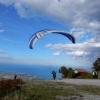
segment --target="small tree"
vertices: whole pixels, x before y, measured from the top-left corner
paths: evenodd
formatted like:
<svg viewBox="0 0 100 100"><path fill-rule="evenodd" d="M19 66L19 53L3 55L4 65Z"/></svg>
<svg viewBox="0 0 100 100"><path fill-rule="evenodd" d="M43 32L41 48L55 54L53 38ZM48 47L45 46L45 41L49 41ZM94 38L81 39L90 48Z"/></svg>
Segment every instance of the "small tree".
<svg viewBox="0 0 100 100"><path fill-rule="evenodd" d="M62 73L62 77L65 78L68 76L68 71L66 67L65 66L61 66L60 70L59 68L59 73Z"/></svg>
<svg viewBox="0 0 100 100"><path fill-rule="evenodd" d="M94 68L93 66L93 69L98 72L98 75L95 77L100 78L100 58L98 58L93 64Z"/></svg>
<svg viewBox="0 0 100 100"><path fill-rule="evenodd" d="M71 67L67 69L68 71L68 78L73 78L74 76L74 72L72 68Z"/></svg>
<svg viewBox="0 0 100 100"><path fill-rule="evenodd" d="M100 58L98 58L93 64L94 67L92 68L98 72L99 70L100 72Z"/></svg>

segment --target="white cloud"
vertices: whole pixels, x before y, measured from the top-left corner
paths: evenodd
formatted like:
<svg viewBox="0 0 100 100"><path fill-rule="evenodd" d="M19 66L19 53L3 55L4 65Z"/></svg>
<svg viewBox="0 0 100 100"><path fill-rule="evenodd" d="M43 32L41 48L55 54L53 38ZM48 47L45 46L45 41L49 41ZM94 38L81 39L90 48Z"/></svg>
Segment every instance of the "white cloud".
<svg viewBox="0 0 100 100"><path fill-rule="evenodd" d="M71 30L70 28L70 33L74 34L74 35L77 41L78 38L79 39L83 38L85 36L86 32L83 28L72 28Z"/></svg>
<svg viewBox="0 0 100 100"><path fill-rule="evenodd" d="M72 22L73 23L74 21L77 22L77 23L82 21L83 19L86 23L86 21L90 21L92 20L87 20L85 19L90 19L87 17L91 17L89 18L92 19L95 17L99 20L99 16L98 18L99 15L97 15L99 11L99 4L100 4L99 0L96 1L96 2L93 0L89 1L91 0L86 1L88 0L84 0L85 1L83 2L82 2L83 0L76 0L77 1L71 0L61 0L59 3L58 0L40 0L42 1L38 0L16 0L18 1L14 0L0 0L1 3L6 4L6 5L11 4L15 5L15 7L18 11L20 11L18 10L23 8L26 12L28 17L28 13L30 17L30 13L32 15L34 15L34 11L35 13L48 14L56 18L62 19L60 20L66 19L67 22ZM94 16L89 16L91 15L92 15ZM69 21L68 20L69 18Z"/></svg>
<svg viewBox="0 0 100 100"><path fill-rule="evenodd" d="M74 31L76 39L81 39L85 35L87 31L89 31L93 33L97 33L95 32L100 31L100 1L98 0L96 0L96 2L93 0L64 0L60 0L60 2L57 0L25 0L7 0L0 0L1 3L10 6L8 5L13 5L17 11L19 15L20 16L24 18L29 18L31 17L36 18L41 15L42 16L46 16L44 15L50 16L54 19L60 22L64 23L72 28L75 27L73 28L77 29L76 34ZM100 40L95 35L95 38L99 40L100 43ZM81 29L80 31L78 30ZM100 36L99 37L100 39Z"/></svg>
<svg viewBox="0 0 100 100"><path fill-rule="evenodd" d="M46 47L51 47L53 45L51 44L47 44Z"/></svg>
<svg viewBox="0 0 100 100"><path fill-rule="evenodd" d="M53 59L53 57L50 57L48 58Z"/></svg>
<svg viewBox="0 0 100 100"><path fill-rule="evenodd" d="M73 0L60 0L60 2L57 0L16 0L18 1L14 0L0 0L1 3L7 5L14 5L14 6L16 9L19 15L20 16L24 18L36 17L38 14L41 15L48 15L55 19L56 20L64 23L71 26L72 27L78 28L82 28L93 31L96 30L100 30L100 1L98 0L96 0L96 2L93 0L75 0L77 1Z"/></svg>
<svg viewBox="0 0 100 100"><path fill-rule="evenodd" d="M0 30L0 32L4 32L6 30L1 29L3 30Z"/></svg>
<svg viewBox="0 0 100 100"><path fill-rule="evenodd" d="M6 53L6 51L0 50L0 53Z"/></svg>
<svg viewBox="0 0 100 100"><path fill-rule="evenodd" d="M20 57L16 58L18 57L6 56L0 56L0 63L6 63L11 64L9 63L14 64L22 64L35 65L33 64L38 65L42 65L55 66L53 65L57 66L61 65L61 63L57 61L51 59L53 59L51 56L50 59L45 59L41 58L43 59L39 58L22 58Z"/></svg>
<svg viewBox="0 0 100 100"><path fill-rule="evenodd" d="M72 56L83 56L83 57L90 54L90 52L78 51L71 51L73 52L68 52L66 53Z"/></svg>
<svg viewBox="0 0 100 100"><path fill-rule="evenodd" d="M27 15L28 12L24 9L20 3L16 3L15 6L15 7L17 10L18 14L22 17L28 16Z"/></svg>
<svg viewBox="0 0 100 100"><path fill-rule="evenodd" d="M86 42L74 44L68 44L64 45L62 44L58 44L46 46L46 47L51 49L61 51L59 52L64 52L69 55L71 55L71 56L76 58L77 60L77 57L87 57L88 59L92 59L92 60L96 59L97 56L100 56L100 52L99 54L100 50L100 43L96 43L92 42L88 41L90 42Z"/></svg>
<svg viewBox="0 0 100 100"><path fill-rule="evenodd" d="M56 56L59 56L60 54L60 52L59 52L52 53Z"/></svg>

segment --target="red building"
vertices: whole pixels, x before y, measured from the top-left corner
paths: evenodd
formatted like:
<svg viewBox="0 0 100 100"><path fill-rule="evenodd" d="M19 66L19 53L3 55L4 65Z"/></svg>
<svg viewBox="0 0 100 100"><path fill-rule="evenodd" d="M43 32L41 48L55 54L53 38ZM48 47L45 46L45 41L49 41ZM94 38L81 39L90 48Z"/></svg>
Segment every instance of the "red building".
<svg viewBox="0 0 100 100"><path fill-rule="evenodd" d="M82 69L75 69L74 71L75 77L81 76L82 75L86 76L90 74L90 72L86 70Z"/></svg>

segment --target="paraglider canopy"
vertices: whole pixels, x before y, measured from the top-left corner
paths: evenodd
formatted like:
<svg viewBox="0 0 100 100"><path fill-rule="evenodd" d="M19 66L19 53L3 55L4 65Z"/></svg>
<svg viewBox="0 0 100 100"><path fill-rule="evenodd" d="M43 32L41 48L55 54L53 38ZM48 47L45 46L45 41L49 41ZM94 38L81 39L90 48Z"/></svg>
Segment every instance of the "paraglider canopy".
<svg viewBox="0 0 100 100"><path fill-rule="evenodd" d="M60 34L65 36L73 43L75 43L75 37L71 34L67 32L59 30L53 29L43 29L45 30L41 30L32 35L30 39L29 40L29 48L32 49L33 49L35 44L38 39L45 35L49 33L53 33Z"/></svg>

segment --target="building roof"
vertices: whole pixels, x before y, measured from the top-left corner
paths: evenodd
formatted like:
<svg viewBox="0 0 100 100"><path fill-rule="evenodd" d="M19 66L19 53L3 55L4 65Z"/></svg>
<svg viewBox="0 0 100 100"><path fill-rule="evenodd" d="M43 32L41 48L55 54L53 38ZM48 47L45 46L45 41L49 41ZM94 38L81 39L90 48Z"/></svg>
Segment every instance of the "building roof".
<svg viewBox="0 0 100 100"><path fill-rule="evenodd" d="M82 69L74 69L80 73L88 73L89 75L90 72L86 70Z"/></svg>

